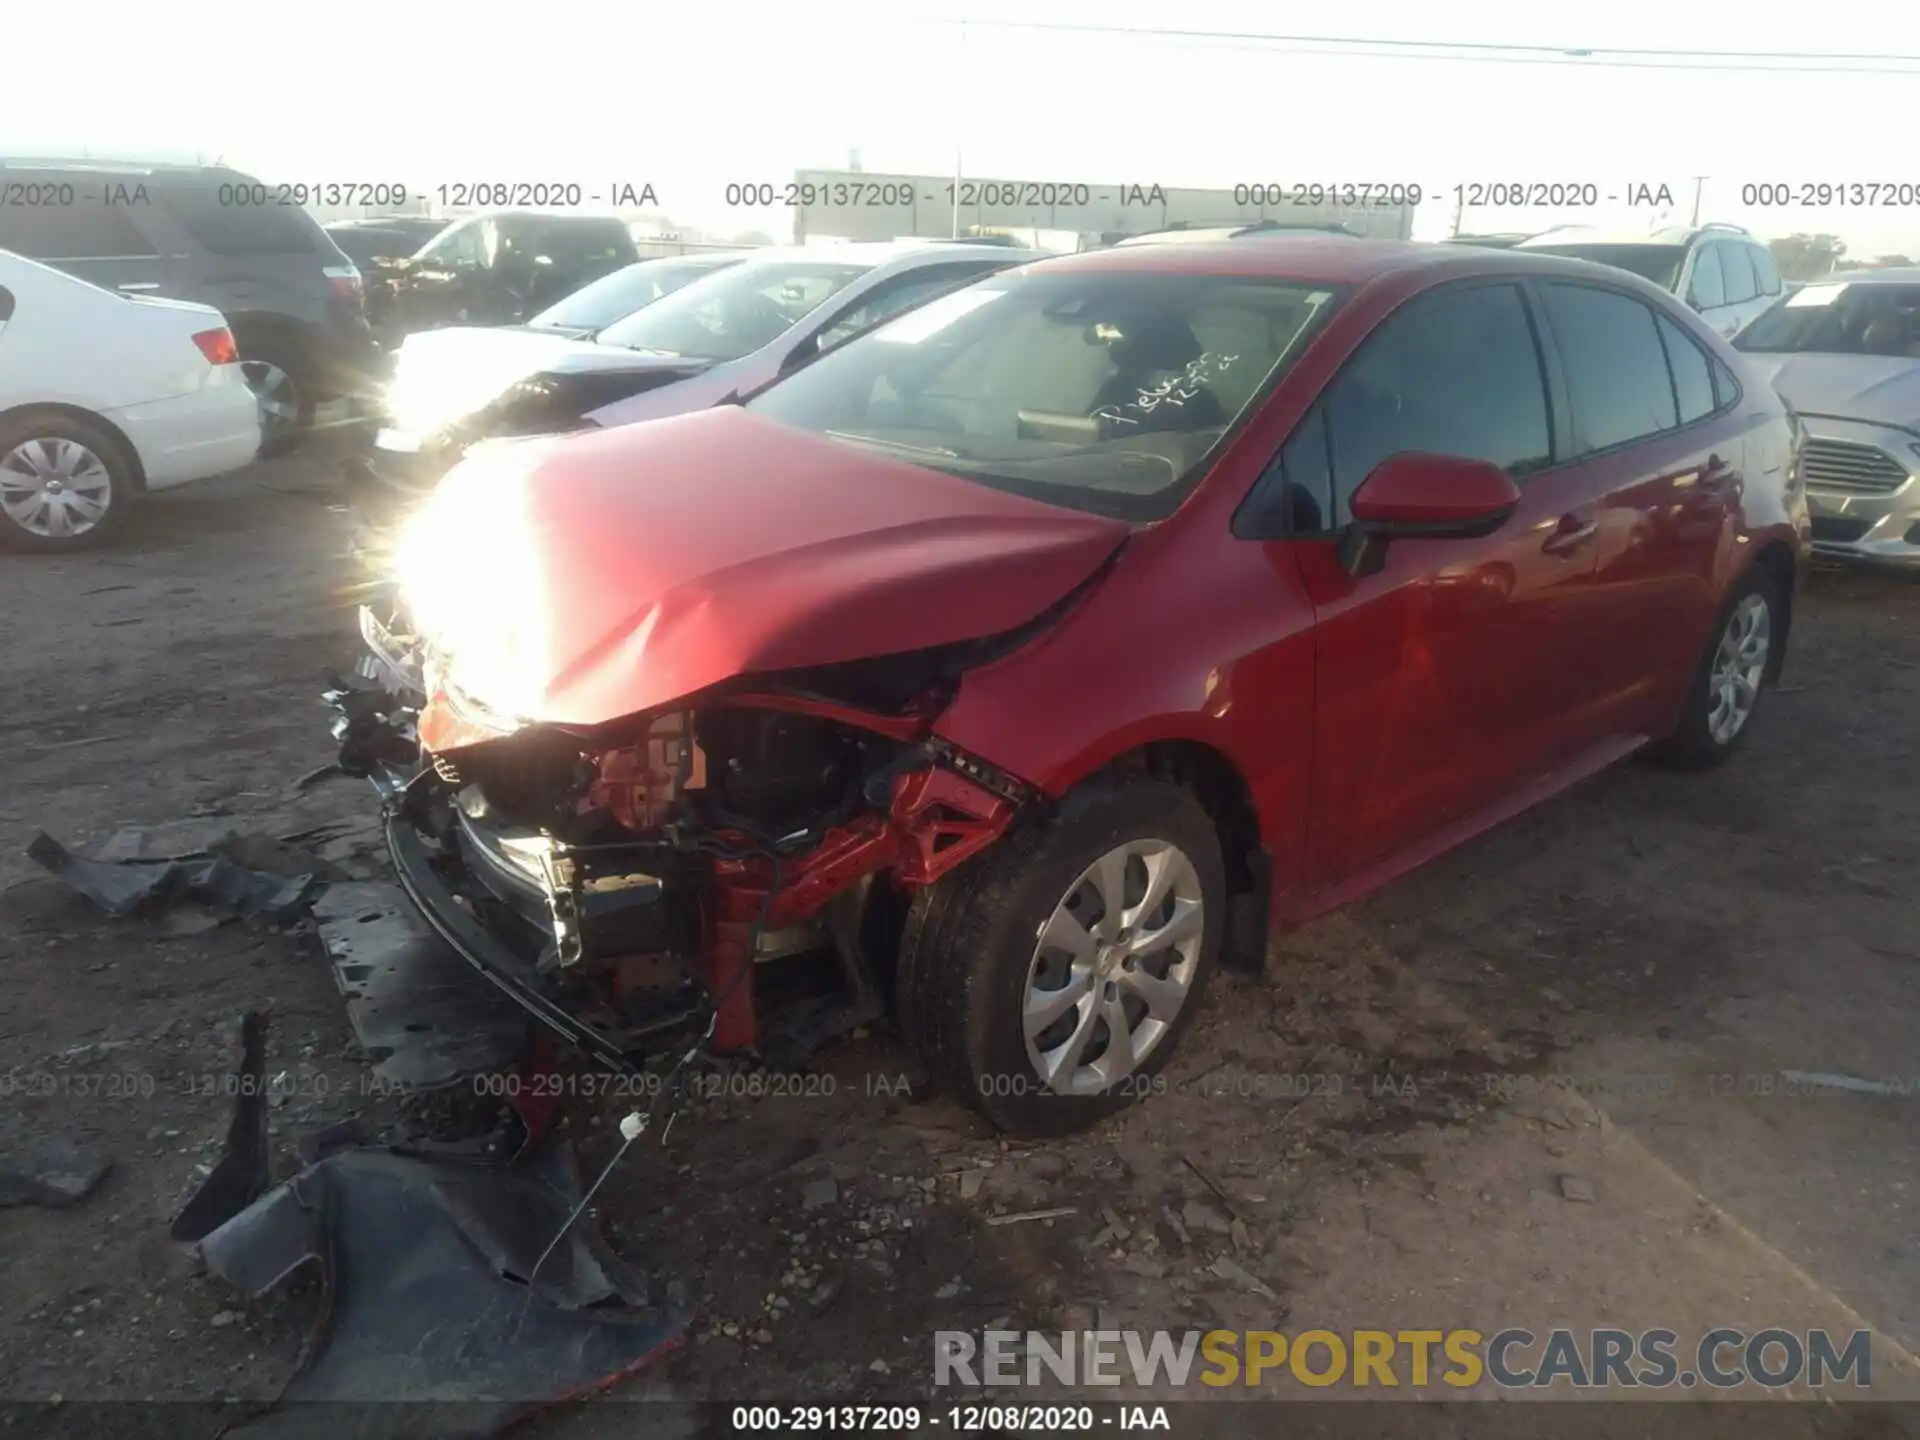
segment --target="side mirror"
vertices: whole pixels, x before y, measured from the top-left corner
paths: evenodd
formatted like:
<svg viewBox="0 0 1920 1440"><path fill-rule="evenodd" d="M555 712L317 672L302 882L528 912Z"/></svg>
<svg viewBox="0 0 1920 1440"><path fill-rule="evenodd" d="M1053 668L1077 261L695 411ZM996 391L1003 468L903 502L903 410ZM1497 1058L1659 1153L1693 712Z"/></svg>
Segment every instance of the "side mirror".
<svg viewBox="0 0 1920 1440"><path fill-rule="evenodd" d="M1341 538L1337 559L1345 572L1356 578L1379 572L1383 564L1387 544L1394 539L1479 537L1493 533L1515 512L1521 498L1511 479L1501 468L1484 461L1418 452L1402 452L1382 461L1358 487L1349 503L1353 518Z"/></svg>

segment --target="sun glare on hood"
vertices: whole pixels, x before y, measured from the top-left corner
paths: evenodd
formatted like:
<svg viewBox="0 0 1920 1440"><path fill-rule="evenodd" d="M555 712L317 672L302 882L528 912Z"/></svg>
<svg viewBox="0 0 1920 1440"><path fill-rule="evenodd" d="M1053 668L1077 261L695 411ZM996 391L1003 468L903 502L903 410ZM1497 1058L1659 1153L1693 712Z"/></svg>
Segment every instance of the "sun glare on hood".
<svg viewBox="0 0 1920 1440"><path fill-rule="evenodd" d="M395 550L395 573L407 614L431 654L429 681L470 696L498 714L523 718L536 712L549 673L546 647L549 588L539 560L527 490L520 482L529 446L480 449L453 468L407 522Z"/></svg>

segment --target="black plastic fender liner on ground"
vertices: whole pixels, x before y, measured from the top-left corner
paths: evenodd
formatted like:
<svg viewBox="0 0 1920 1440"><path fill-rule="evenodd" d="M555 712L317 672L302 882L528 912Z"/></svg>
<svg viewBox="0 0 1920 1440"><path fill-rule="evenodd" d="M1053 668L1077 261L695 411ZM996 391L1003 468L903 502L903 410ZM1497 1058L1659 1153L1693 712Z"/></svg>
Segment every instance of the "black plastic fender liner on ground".
<svg viewBox="0 0 1920 1440"><path fill-rule="evenodd" d="M525 1165L509 1167L422 1159L369 1149L332 1154L268 1194L205 1238L200 1248L210 1272L251 1295L265 1292L308 1262L324 1267L326 1307L303 1363L272 1410L226 1432L254 1437L339 1437L347 1413L354 1436L489 1435L533 1410L618 1381L680 1345L689 1319L685 1312L649 1302L647 1285L609 1252L586 1216L573 1224L528 1286L527 1279L581 1197L570 1151L560 1146Z"/></svg>

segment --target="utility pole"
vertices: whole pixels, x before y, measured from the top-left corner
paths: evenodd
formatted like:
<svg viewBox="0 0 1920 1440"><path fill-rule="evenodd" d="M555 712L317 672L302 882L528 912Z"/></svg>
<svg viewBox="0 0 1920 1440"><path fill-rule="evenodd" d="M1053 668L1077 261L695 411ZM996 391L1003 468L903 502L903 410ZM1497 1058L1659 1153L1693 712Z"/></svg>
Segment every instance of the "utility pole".
<svg viewBox="0 0 1920 1440"><path fill-rule="evenodd" d="M1456 186L1456 203L1453 214L1450 235L1457 238L1461 232L1463 223L1465 186Z"/></svg>
<svg viewBox="0 0 1920 1440"><path fill-rule="evenodd" d="M951 198L951 238L958 238L960 231L960 200L962 181L962 145L964 129L956 131L956 147L954 177ZM959 77L964 87L967 30L965 21L959 21L958 26L958 61ZM964 114L964 105L955 109ZM964 118L959 123L964 126Z"/></svg>
<svg viewBox="0 0 1920 1440"><path fill-rule="evenodd" d="M1690 227L1697 227L1699 223L1702 195L1705 177L1696 176L1692 209Z"/></svg>

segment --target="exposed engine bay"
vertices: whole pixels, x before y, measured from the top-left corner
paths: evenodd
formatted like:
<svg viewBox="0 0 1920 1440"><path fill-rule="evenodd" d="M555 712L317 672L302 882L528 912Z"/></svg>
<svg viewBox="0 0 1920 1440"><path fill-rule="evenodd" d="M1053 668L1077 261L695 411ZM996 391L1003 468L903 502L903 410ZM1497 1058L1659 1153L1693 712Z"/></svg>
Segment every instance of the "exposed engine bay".
<svg viewBox="0 0 1920 1440"><path fill-rule="evenodd" d="M704 1038L716 1052L794 1050L881 1013L890 945L910 896L993 843L1037 794L931 734L959 666L979 659L976 646L735 682L672 707L584 732L544 724L436 749L418 742L425 729L464 742L476 732L461 723L462 698L412 636L396 635L367 611L361 620L370 651L359 682L335 684L342 769L369 777L387 798L387 833L396 871L417 907L437 932L519 1004L602 1063L622 1070Z"/></svg>

